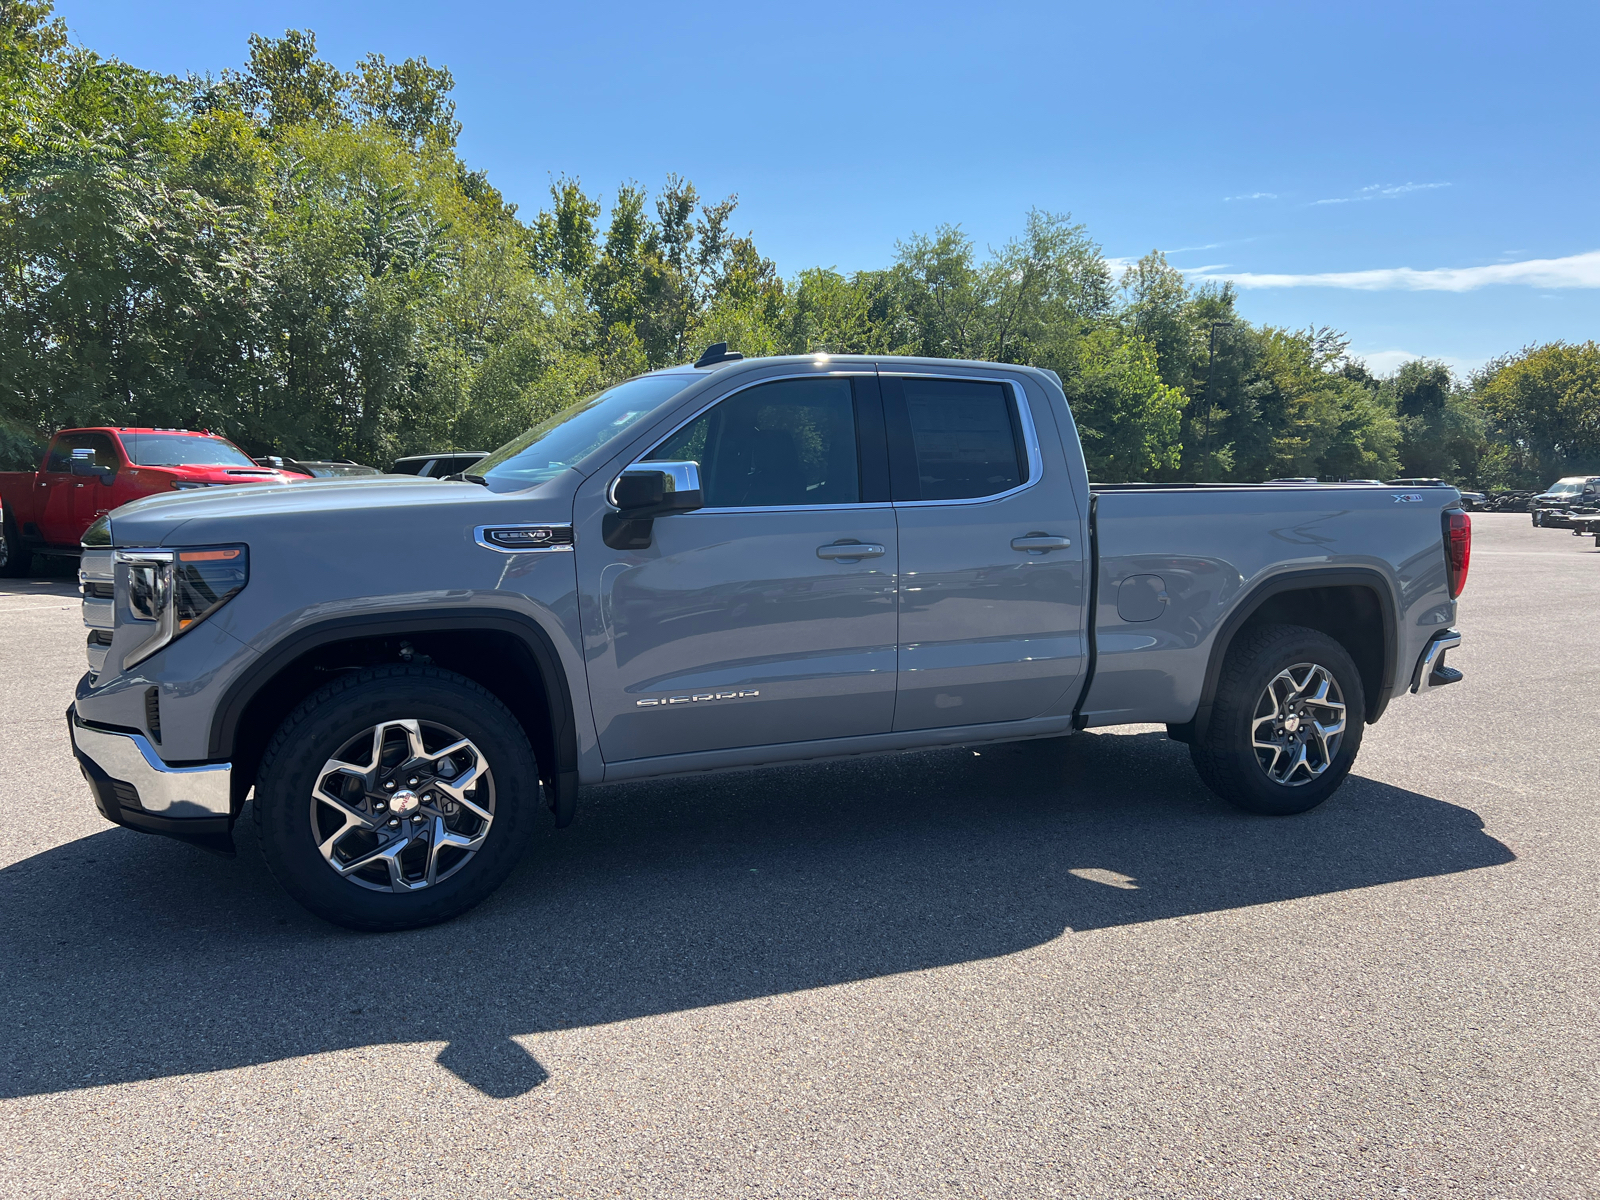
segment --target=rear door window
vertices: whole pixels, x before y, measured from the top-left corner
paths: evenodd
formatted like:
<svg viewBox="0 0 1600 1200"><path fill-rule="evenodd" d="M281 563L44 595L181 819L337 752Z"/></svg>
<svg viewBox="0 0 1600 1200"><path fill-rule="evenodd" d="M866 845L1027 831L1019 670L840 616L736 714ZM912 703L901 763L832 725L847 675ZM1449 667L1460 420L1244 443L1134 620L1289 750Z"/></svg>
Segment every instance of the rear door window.
<svg viewBox="0 0 1600 1200"><path fill-rule="evenodd" d="M1008 492L1028 481L1027 456L1012 389L1002 383L970 380L885 377L883 390L893 445L892 460L895 465L895 499L905 501L977 499Z"/></svg>

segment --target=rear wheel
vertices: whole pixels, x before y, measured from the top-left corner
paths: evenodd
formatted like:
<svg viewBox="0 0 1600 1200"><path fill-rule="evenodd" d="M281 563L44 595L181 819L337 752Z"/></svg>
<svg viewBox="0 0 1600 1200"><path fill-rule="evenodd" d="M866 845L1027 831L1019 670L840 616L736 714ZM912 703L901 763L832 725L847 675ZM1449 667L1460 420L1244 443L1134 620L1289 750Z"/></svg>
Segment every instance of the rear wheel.
<svg viewBox="0 0 1600 1200"><path fill-rule="evenodd" d="M1361 678L1344 647L1323 633L1303 627L1271 624L1243 633L1227 653L1205 736L1191 745L1191 757L1204 782L1221 797L1248 811L1285 816L1310 810L1329 797L1349 773L1359 748L1366 707Z"/></svg>
<svg viewBox="0 0 1600 1200"><path fill-rule="evenodd" d="M363 671L332 683L304 702L284 721L265 754L256 784L256 812L266 859L275 876L301 904L331 922L361 930L397 930L448 920L480 902L504 880L530 841L538 810L539 780L533 754L519 723L492 694L463 676L428 667L396 666Z"/></svg>

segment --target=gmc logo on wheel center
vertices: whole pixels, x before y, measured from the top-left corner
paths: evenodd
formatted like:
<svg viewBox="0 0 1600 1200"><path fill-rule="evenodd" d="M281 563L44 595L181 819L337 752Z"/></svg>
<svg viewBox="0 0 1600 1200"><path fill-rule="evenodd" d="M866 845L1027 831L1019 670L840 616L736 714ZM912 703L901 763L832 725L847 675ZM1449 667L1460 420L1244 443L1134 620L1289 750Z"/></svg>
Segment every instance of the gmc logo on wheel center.
<svg viewBox="0 0 1600 1200"><path fill-rule="evenodd" d="M651 707L759 696L759 690L742 690L695 694L676 697L643 699L636 701L637 707Z"/></svg>

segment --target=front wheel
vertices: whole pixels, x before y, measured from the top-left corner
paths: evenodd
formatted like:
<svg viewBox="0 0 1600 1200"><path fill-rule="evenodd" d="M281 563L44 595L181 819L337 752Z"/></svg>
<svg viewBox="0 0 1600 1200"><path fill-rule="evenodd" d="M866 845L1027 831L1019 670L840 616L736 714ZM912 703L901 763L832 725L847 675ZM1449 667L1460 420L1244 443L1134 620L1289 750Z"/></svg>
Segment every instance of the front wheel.
<svg viewBox="0 0 1600 1200"><path fill-rule="evenodd" d="M1326 800L1349 773L1359 748L1365 715L1364 691L1358 670L1342 645L1321 632L1298 626L1270 625L1243 632L1227 652L1205 735L1191 745L1191 758L1207 787L1240 808L1263 814L1286 815L1305 812Z"/></svg>
<svg viewBox="0 0 1600 1200"><path fill-rule="evenodd" d="M503 881L529 844L538 810L539 775L523 728L497 698L467 678L431 667L397 666L357 671L326 686L293 710L270 742L257 777L255 809L266 861L276 878L305 908L334 923L361 930L399 930L448 920L480 902Z"/></svg>
<svg viewBox="0 0 1600 1200"><path fill-rule="evenodd" d="M11 578L27 577L31 572L33 555L30 548L21 541L15 522L7 513L0 521L0 577Z"/></svg>

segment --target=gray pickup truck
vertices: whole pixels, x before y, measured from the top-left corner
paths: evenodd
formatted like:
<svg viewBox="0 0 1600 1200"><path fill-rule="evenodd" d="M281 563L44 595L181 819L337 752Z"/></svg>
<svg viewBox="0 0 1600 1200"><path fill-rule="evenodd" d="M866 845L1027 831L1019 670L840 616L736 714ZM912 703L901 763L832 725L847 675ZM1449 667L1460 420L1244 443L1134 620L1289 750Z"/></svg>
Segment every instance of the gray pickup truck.
<svg viewBox="0 0 1600 1200"><path fill-rule="evenodd" d="M1085 728L1156 722L1189 746L1200 776L1220 796L1255 813L1301 813L1328 798L1351 769L1363 732L1399 693L1420 693L1461 678L1445 661L1468 561L1471 527L1453 489L1347 485L1090 485L1071 409L1053 373L992 363L827 355L749 360L715 346L695 364L635 377L549 419L448 482L379 478L179 493L128 503L88 530L80 563L89 663L68 716L74 749L101 813L114 823L232 853L232 827L250 794L265 856L282 885L316 914L356 929L397 929L447 919L482 899L512 870L545 806L565 826L584 784L880 752L1066 735Z"/></svg>

